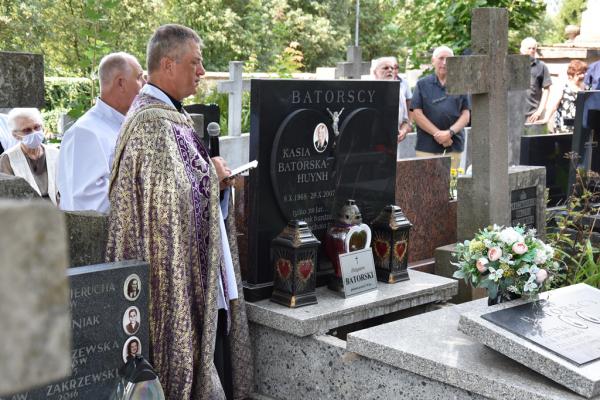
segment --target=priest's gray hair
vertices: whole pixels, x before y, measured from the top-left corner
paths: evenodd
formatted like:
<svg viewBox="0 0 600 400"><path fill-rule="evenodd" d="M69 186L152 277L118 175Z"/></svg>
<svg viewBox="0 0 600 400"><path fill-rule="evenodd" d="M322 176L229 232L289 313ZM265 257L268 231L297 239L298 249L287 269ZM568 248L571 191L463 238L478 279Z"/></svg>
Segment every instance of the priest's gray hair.
<svg viewBox="0 0 600 400"><path fill-rule="evenodd" d="M173 58L177 61L182 55L182 48L187 42L191 40L198 44L200 48L204 47L201 39L195 31L187 27L176 24L168 24L160 27L156 30L150 39L147 46L147 63L148 73L152 73L160 68L160 62L162 58L167 57Z"/></svg>
<svg viewBox="0 0 600 400"><path fill-rule="evenodd" d="M128 61L133 60L137 65L137 59L130 54L123 52L115 52L117 53L112 53L105 56L100 61L98 73L100 85L100 93L110 88L115 77L118 73L127 74L131 72L131 67Z"/></svg>
<svg viewBox="0 0 600 400"><path fill-rule="evenodd" d="M441 52L445 51L450 53L450 56L454 56L454 53L452 49L447 46L442 45L434 49L432 56L432 58L438 58Z"/></svg>
<svg viewBox="0 0 600 400"><path fill-rule="evenodd" d="M9 111L7 117L7 121L10 131L13 132L17 130L17 125L16 120L21 118L25 118L30 119L34 121L43 125L43 120L42 116L40 112L37 108L14 108Z"/></svg>

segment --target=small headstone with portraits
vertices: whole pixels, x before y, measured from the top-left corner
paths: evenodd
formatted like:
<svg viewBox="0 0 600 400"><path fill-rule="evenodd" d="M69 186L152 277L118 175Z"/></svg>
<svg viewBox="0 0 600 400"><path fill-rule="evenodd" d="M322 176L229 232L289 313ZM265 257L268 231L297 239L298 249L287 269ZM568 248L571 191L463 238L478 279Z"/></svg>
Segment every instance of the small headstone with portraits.
<svg viewBox="0 0 600 400"><path fill-rule="evenodd" d="M5 396L3 400L70 399L108 399L119 377L119 370L130 356L141 355L148 359L149 332L148 311L148 293L149 271L147 262L137 261L124 261L120 262L70 268L68 272L70 287L70 303L72 318L72 375L66 379L48 384L29 392Z"/></svg>

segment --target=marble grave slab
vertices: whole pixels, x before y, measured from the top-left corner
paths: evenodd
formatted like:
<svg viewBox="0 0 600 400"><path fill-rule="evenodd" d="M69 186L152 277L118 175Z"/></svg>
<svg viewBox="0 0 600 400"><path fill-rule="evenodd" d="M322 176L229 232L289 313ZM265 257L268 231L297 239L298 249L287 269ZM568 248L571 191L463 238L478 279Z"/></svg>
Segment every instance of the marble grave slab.
<svg viewBox="0 0 600 400"><path fill-rule="evenodd" d="M486 345L561 384L577 393L589 398L600 395L600 290L584 284L579 284L543 293L538 301L532 302L520 300L498 305L482 312L480 310L467 313L461 316L459 327L461 331Z"/></svg>
<svg viewBox="0 0 600 400"><path fill-rule="evenodd" d="M477 341L458 330L459 322L462 314L471 313L478 315L489 312L492 308L488 307L486 298L473 301L358 331L348 334L346 350L417 374L467 391L475 396L479 395L489 399L508 400L572 400L584 398L550 379L519 363Z"/></svg>

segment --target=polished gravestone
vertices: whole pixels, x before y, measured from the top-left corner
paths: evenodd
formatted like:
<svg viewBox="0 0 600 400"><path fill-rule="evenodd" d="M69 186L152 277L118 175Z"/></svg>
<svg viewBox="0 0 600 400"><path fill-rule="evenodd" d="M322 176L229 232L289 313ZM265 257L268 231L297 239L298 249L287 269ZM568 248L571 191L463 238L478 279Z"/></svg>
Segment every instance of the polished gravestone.
<svg viewBox="0 0 600 400"><path fill-rule="evenodd" d="M549 206L554 206L566 202L567 194L570 160L564 156L571 151L571 145L573 134L568 133L560 134L529 135L521 137L520 161L520 165L537 166L542 166L546 168L546 186L549 190Z"/></svg>
<svg viewBox="0 0 600 400"><path fill-rule="evenodd" d="M253 80L251 92L251 116L250 159L259 160L258 168L250 172L250 194L248 270L244 277L247 299L252 301L268 297L272 288L273 270L269 258L270 242L283 228L289 220L298 219L306 221L317 238L322 241L328 226L336 212L347 199L355 199L362 213L364 222L369 223L387 205L395 202L396 145L399 84L393 82L371 81L325 81ZM318 281L332 269L324 255L319 255Z"/></svg>
<svg viewBox="0 0 600 400"><path fill-rule="evenodd" d="M598 142L600 135L600 91L591 91L579 92L576 101L576 112L574 124L574 131L572 143L572 150L580 156L576 163L570 165L568 189L570 193L576 180L575 164L579 168L583 168L587 171L594 171L600 174L600 149Z"/></svg>
<svg viewBox="0 0 600 400"><path fill-rule="evenodd" d="M600 290L584 284L579 284L543 293L537 301L527 302L523 300L506 303L494 307L489 310L466 313L461 316L459 329L476 340L580 394L589 398L600 394Z"/></svg>
<svg viewBox="0 0 600 400"><path fill-rule="evenodd" d="M30 400L41 399L108 399L118 377L118 369L123 365L128 350L136 346L132 344L137 342L139 352L148 360L149 331L148 316L148 264L140 261L125 261L113 263L70 268L68 272L70 287L70 295L72 342L71 360L72 364L72 375L64 380L48 384L27 393L5 396L3 400L24 399Z"/></svg>

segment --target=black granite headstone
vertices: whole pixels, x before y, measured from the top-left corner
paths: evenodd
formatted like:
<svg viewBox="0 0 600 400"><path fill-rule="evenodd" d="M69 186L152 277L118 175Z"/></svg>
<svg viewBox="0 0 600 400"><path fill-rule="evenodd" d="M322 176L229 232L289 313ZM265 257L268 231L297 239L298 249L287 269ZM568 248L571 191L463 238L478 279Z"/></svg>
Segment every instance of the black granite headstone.
<svg viewBox="0 0 600 400"><path fill-rule="evenodd" d="M22 399L33 400L42 399L59 400L66 399L71 400L108 399L118 377L118 369L124 364L128 349L133 352L137 344L137 351L148 359L149 332L148 313L148 264L140 261L125 261L121 262L69 268L67 272L69 277L72 320L72 375L68 378L25 393L4 397L5 400Z"/></svg>
<svg viewBox="0 0 600 400"><path fill-rule="evenodd" d="M246 298L253 301L269 297L273 279L273 268L270 264L269 248L272 239L282 230L289 220L298 219L306 221L317 238L322 241L327 228L335 213L347 199L355 199L362 213L364 222L370 222L384 206L395 203L395 183L399 86L397 82L375 81L309 81L287 80L251 80L251 109L250 158L259 160L258 168L250 173L249 197L250 201L249 228L248 270L244 277ZM321 250L319 258L317 281L331 270L330 264Z"/></svg>
<svg viewBox="0 0 600 400"><path fill-rule="evenodd" d="M482 315L483 318L554 353L572 363L579 366L600 359L600 290L587 285L583 285L575 291L552 293L547 300L540 300Z"/></svg>
<svg viewBox="0 0 600 400"><path fill-rule="evenodd" d="M549 190L549 201L548 205L551 207L565 202L567 197L567 192L570 160L564 157L572 149L571 145L573 134L567 133L565 134L530 135L521 137L521 142L520 165L538 166L542 166L546 168L546 186Z"/></svg>
<svg viewBox="0 0 600 400"><path fill-rule="evenodd" d="M577 94L576 105L576 112L574 126L574 133L572 139L572 148L579 156L576 166L582 168L600 173L600 148L597 143L600 139L600 91L584 91ZM571 165L569 173L568 189L570 193L575 182L576 175L575 165Z"/></svg>
<svg viewBox="0 0 600 400"><path fill-rule="evenodd" d="M208 134L207 127L209 123L213 122L220 123L220 107L216 104L192 104L184 106L184 108L188 113L193 114L202 114L204 117L204 132L202 132L203 140L208 147Z"/></svg>

